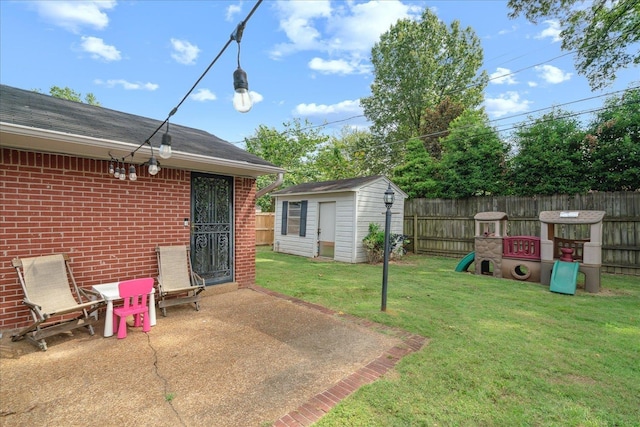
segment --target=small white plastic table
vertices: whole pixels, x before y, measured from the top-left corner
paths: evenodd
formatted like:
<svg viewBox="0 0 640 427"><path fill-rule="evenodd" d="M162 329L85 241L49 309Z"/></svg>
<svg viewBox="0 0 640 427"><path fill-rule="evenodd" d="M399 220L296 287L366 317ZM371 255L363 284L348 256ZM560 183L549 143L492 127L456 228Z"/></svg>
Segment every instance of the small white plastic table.
<svg viewBox="0 0 640 427"><path fill-rule="evenodd" d="M114 282L96 285L91 287L96 291L100 293L107 303L104 331L104 337L109 337L113 335L113 302L121 299L119 293L118 282ZM155 326L156 322L155 300L154 296L155 290L153 287L148 299L149 309L149 318L151 326Z"/></svg>

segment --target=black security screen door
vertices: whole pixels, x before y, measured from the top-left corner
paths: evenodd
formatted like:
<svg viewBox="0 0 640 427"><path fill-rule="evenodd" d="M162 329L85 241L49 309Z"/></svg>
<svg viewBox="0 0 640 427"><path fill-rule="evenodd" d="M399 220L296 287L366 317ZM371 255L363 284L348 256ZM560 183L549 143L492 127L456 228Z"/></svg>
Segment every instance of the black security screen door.
<svg viewBox="0 0 640 427"><path fill-rule="evenodd" d="M191 184L191 207L192 211L191 248L192 265L195 272L205 279L207 285L211 285L233 281L233 202L233 179L230 177L192 173Z"/></svg>

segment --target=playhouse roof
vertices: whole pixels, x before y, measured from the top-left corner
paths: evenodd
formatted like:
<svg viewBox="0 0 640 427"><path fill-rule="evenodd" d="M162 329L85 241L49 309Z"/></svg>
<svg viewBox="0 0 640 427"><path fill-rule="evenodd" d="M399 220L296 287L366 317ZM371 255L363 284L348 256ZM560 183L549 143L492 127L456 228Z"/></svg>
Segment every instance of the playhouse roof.
<svg viewBox="0 0 640 427"><path fill-rule="evenodd" d="M0 85L0 132L2 136L2 146L20 149L58 153L90 158L107 160L111 157L120 158L127 156L148 138L164 122L97 106L61 99L31 91ZM171 122L170 131L174 155L169 159L162 161L162 166L204 171L255 176L284 172L284 170L205 131L178 125ZM149 158L150 150L146 144L134 156L141 163ZM150 139L154 147L159 147L164 130L160 130Z"/></svg>
<svg viewBox="0 0 640 427"><path fill-rule="evenodd" d="M563 224L594 224L602 221L606 213L605 211L598 211L581 210L577 211L544 211L540 212L539 217L540 221L544 223Z"/></svg>

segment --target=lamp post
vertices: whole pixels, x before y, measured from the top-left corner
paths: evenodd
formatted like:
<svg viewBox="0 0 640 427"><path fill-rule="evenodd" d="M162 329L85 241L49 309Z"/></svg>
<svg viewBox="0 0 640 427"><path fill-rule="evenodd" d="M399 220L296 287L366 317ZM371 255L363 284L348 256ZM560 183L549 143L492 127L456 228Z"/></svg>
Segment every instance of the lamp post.
<svg viewBox="0 0 640 427"><path fill-rule="evenodd" d="M385 227L384 246L383 269L382 296L381 311L386 312L387 288L388 270L389 254L390 250L389 245L389 236L391 224L391 208L394 202L394 193L389 182L388 188L384 194L384 201L386 208Z"/></svg>

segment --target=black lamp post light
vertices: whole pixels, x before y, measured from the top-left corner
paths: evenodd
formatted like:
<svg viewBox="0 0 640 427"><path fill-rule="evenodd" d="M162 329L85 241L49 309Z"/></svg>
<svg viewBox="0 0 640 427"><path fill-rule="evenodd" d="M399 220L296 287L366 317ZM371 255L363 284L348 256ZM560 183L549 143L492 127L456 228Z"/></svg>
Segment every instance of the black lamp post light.
<svg viewBox="0 0 640 427"><path fill-rule="evenodd" d="M391 208L394 202L395 194L391 188L390 182L384 194L384 201L386 208L384 246L383 269L382 296L381 311L386 312L387 292L388 270L388 266L390 250L389 243L389 238L391 223Z"/></svg>

